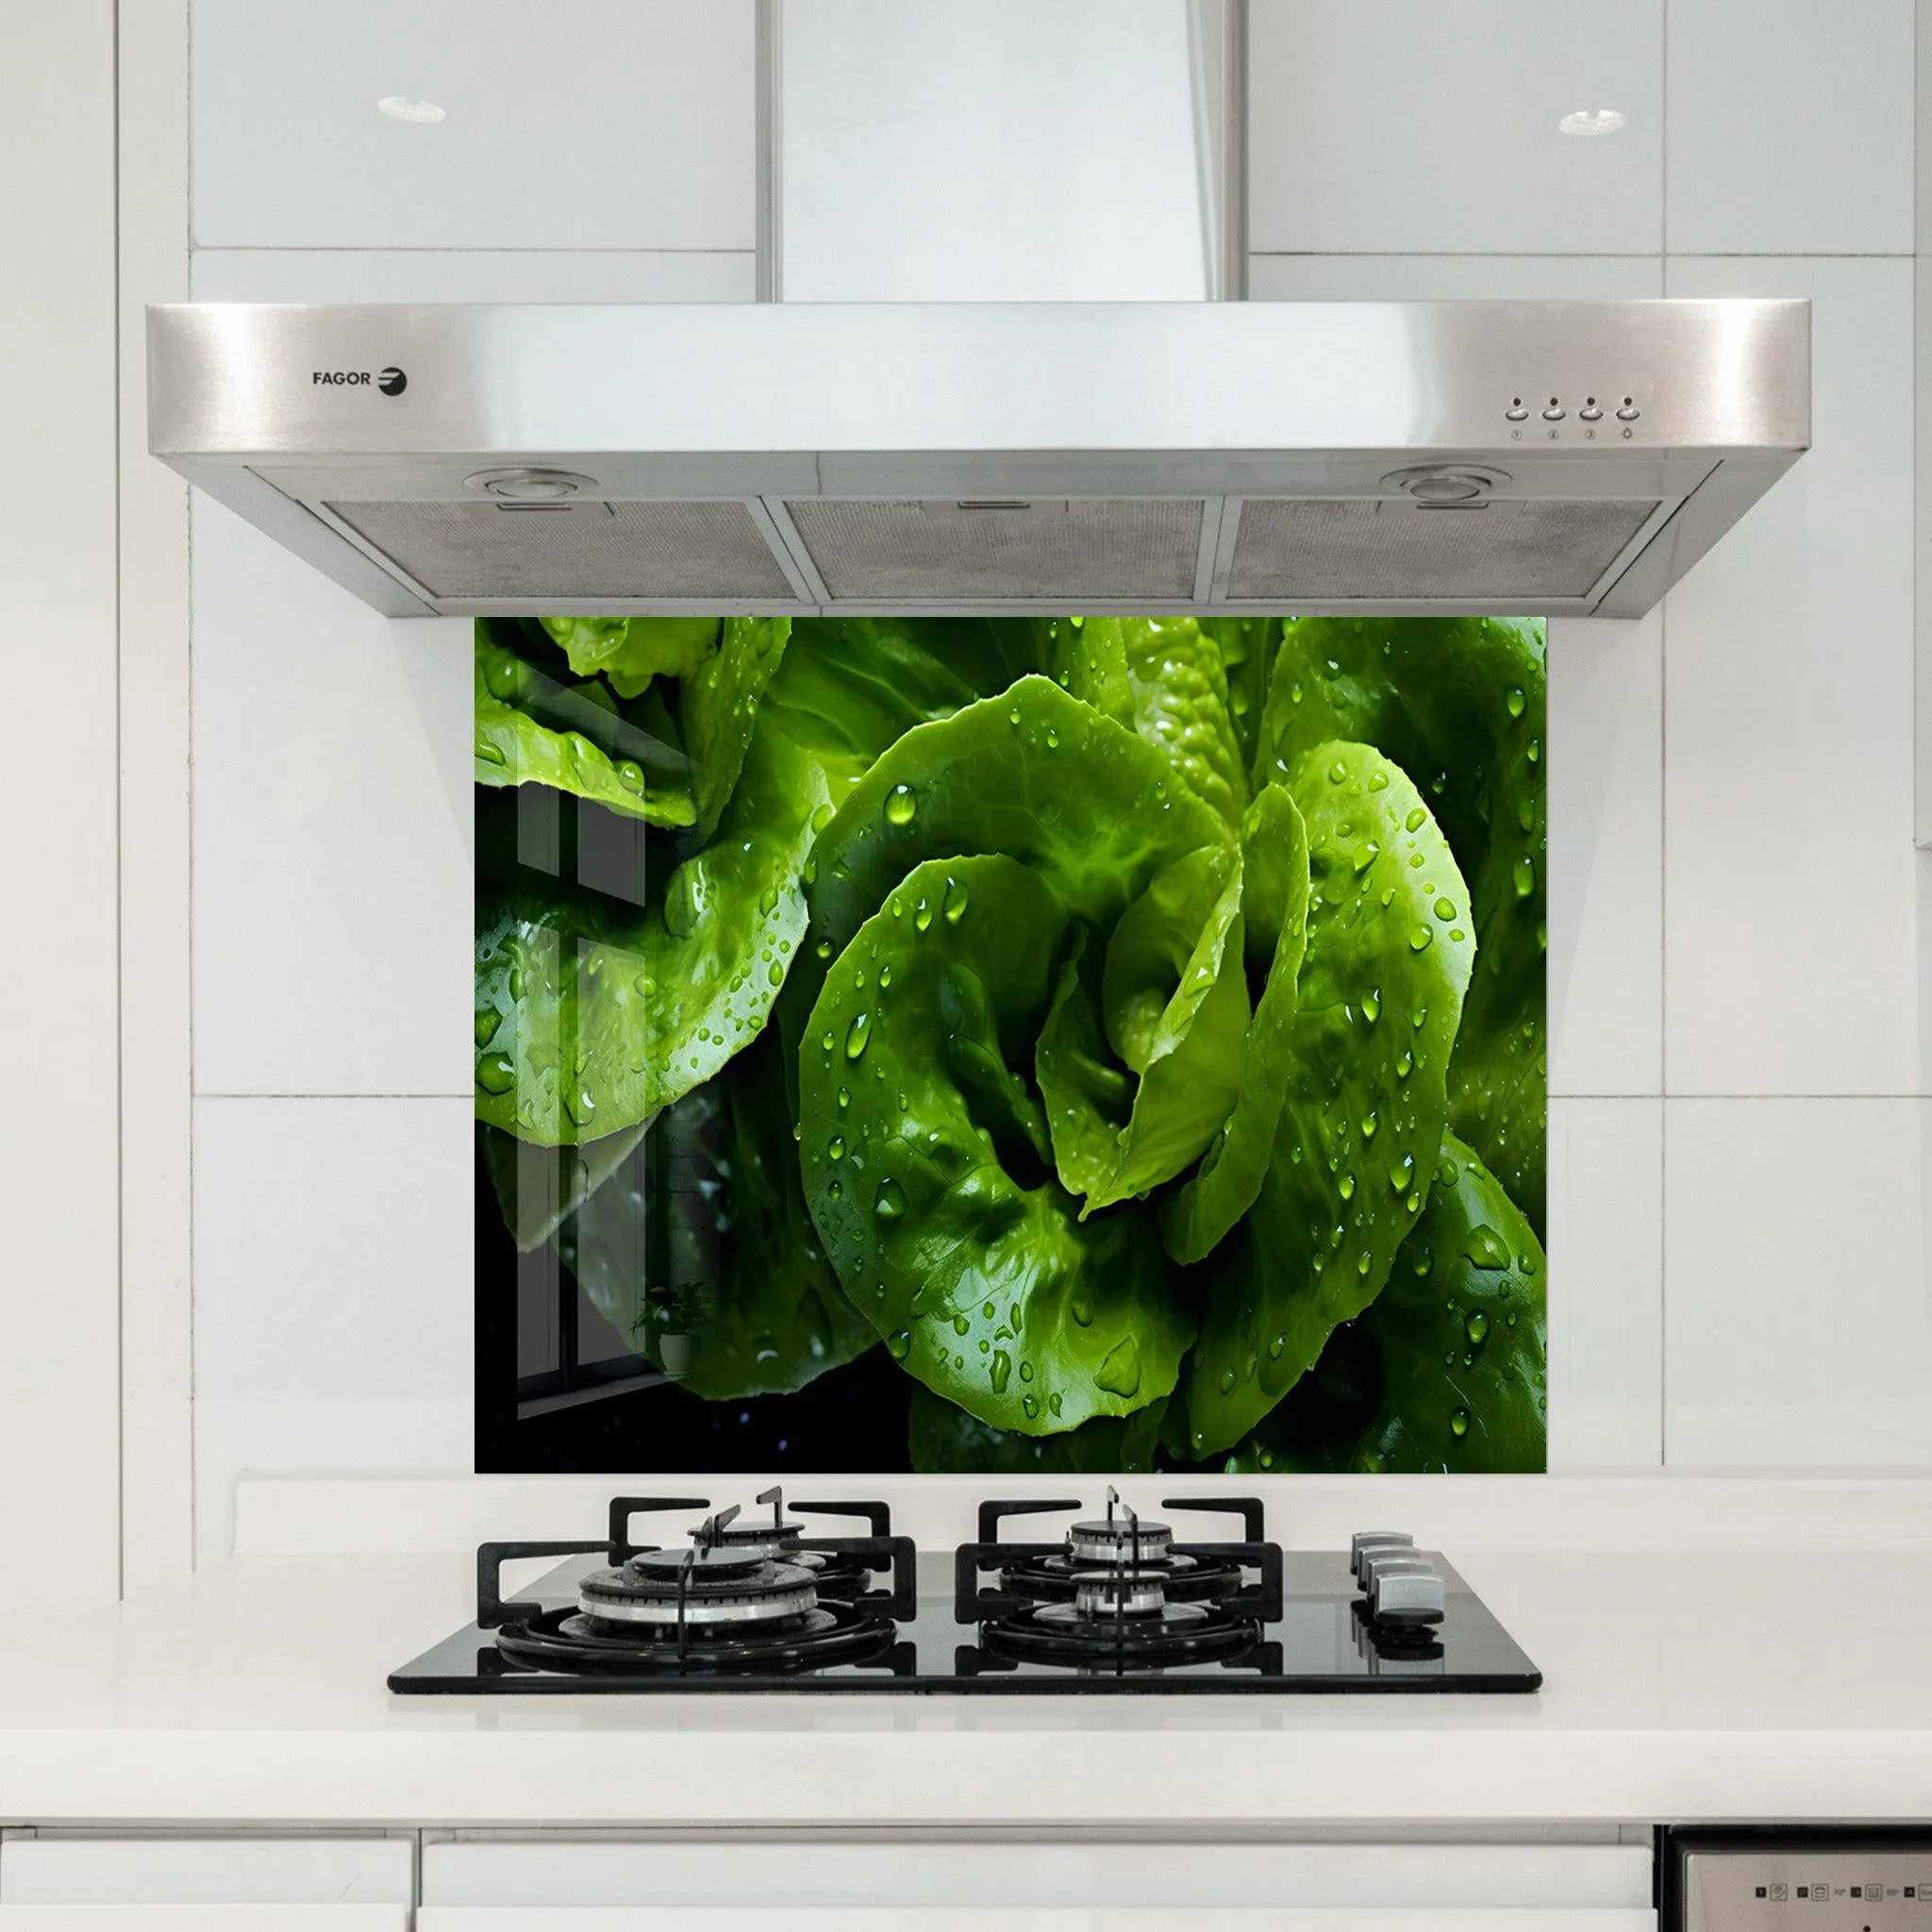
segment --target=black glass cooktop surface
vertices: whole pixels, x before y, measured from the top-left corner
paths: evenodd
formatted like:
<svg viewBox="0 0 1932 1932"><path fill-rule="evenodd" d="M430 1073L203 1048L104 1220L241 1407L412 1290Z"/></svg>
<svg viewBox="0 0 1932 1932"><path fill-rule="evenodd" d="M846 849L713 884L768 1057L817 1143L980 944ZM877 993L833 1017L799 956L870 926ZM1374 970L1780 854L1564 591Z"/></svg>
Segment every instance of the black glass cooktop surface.
<svg viewBox="0 0 1932 1932"><path fill-rule="evenodd" d="M1250 1534L1239 1542L1186 1542L1124 1512L1073 1524L1060 1542L999 1541L1001 1516L1079 1509L1079 1504L987 1504L978 1542L917 1562L908 1541L891 1536L884 1506L836 1506L838 1513L867 1516L871 1537L815 1537L774 1506L771 1524L708 1517L691 1542L657 1549L626 1541L633 1499L617 1499L608 1544L489 1544L478 1552L478 1618L389 1676L397 1694L891 1693L963 1694L1529 1692L1541 1687L1541 1674L1450 1564L1434 1552L1398 1551L1394 1570L1440 1580L1415 1622L1377 1620L1346 1552L1285 1552L1260 1536L1259 1504L1167 1504L1238 1512ZM509 1602L498 1591L506 1560L567 1557ZM1404 1616L1399 1583L1385 1582L1394 1620ZM836 1507L792 1505L802 1519Z"/></svg>

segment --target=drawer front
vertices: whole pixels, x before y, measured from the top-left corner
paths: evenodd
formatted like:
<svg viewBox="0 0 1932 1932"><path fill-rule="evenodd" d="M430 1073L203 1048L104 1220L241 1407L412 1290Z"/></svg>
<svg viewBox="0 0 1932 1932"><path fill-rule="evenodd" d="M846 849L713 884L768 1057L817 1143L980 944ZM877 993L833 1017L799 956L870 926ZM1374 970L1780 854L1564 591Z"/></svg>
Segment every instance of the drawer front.
<svg viewBox="0 0 1932 1932"><path fill-rule="evenodd" d="M405 1838L262 1839L177 1836L146 1838L54 1834L8 1839L0 1847L0 1908L31 1906L240 1906L271 1907L369 1906L408 1907L414 1901L413 1845ZM0 1916L0 1927L21 1924Z"/></svg>
<svg viewBox="0 0 1932 1932"><path fill-rule="evenodd" d="M430 1840L422 1848L424 1907L713 1908L950 1908L990 1915L1023 1908L1156 1909L1197 1921L1206 1910L1245 1907L1348 1912L1553 1908L1640 1912L1649 1932L1653 1858L1648 1846L1587 1845L1148 1843L1021 1840L969 1842L769 1840ZM1627 1932L1624 1923L1590 1921L1596 1932Z"/></svg>
<svg viewBox="0 0 1932 1932"><path fill-rule="evenodd" d="M1376 1910L1243 1907L1191 1908L1181 1921L1171 1907L1005 1907L996 1923L1007 1932L1174 1932L1178 1924L1206 1932L1657 1932L1656 1913L1647 1909L1533 1907L1497 1909L1409 1907ZM417 1912L417 1932L982 1932L990 1922L983 1908L941 1906L905 1907L801 1907L774 1904L762 1906L494 1907L425 1907Z"/></svg>
<svg viewBox="0 0 1932 1932"><path fill-rule="evenodd" d="M151 1904L95 1904L0 1905L0 1932L408 1932L408 1910L400 1905Z"/></svg>

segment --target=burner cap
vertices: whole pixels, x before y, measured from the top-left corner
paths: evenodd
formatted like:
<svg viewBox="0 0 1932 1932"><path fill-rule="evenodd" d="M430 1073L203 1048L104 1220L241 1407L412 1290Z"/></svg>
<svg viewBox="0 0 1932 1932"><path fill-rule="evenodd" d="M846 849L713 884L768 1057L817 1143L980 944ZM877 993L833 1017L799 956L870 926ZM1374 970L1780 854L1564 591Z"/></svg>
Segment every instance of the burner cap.
<svg viewBox="0 0 1932 1932"><path fill-rule="evenodd" d="M1074 1608L1083 1615L1110 1620L1117 1615L1130 1618L1161 1616L1167 1607L1162 1578L1157 1574L1138 1574L1112 1567L1106 1571L1075 1574Z"/></svg>
<svg viewBox="0 0 1932 1932"><path fill-rule="evenodd" d="M1136 1545L1133 1524L1124 1516L1075 1523L1069 1532L1068 1546L1074 1560L1083 1563L1129 1565L1132 1561ZM1141 1518L1139 1524L1138 1549L1142 1562L1163 1560L1173 1542L1173 1532L1167 1524Z"/></svg>
<svg viewBox="0 0 1932 1932"><path fill-rule="evenodd" d="M668 1548L644 1552L633 1557L624 1568L646 1583L667 1585L675 1591L689 1564L689 1587L697 1588L754 1576L767 1560L761 1549L701 1546L691 1553Z"/></svg>

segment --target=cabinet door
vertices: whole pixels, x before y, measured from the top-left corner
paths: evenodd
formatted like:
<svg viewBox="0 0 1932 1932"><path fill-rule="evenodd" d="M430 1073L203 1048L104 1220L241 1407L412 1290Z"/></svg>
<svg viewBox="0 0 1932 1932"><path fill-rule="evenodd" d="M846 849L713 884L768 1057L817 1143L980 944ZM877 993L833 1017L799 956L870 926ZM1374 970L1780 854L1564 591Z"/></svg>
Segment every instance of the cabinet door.
<svg viewBox="0 0 1932 1932"><path fill-rule="evenodd" d="M755 244L756 60L754 0L358 0L265 7L260 0L192 0L192 102L193 240L198 247L750 250Z"/></svg>

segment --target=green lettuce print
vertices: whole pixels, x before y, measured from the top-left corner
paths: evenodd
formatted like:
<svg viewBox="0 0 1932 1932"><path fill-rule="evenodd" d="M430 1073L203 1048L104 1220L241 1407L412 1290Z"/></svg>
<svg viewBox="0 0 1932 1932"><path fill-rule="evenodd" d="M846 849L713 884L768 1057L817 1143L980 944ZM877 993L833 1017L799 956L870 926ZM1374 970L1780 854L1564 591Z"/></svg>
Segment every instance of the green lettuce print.
<svg viewBox="0 0 1932 1932"><path fill-rule="evenodd" d="M1539 1471L1544 1466L1546 1420L1544 1261L1534 1233L1501 1185L1464 1143L1445 1134L1437 1179L1424 1212L1401 1248L1388 1286L1350 1333L1339 1330L1316 1369L1268 1418L1227 1463L1228 1470L1510 1473Z"/></svg>
<svg viewBox="0 0 1932 1932"><path fill-rule="evenodd" d="M475 757L476 783L493 788L535 783L594 801L614 812L665 827L690 825L696 818L691 767L661 700L621 702L610 687L595 679L574 682L574 672L536 625L478 619L475 645Z"/></svg>
<svg viewBox="0 0 1932 1932"><path fill-rule="evenodd" d="M550 1247L602 1317L686 1393L719 1404L796 1394L813 1441L848 1429L853 1466L1063 1474L1161 1469L1499 1470L1541 1467L1544 1434L1544 663L1541 626L1491 620L769 618L486 620L476 627L477 904L475 1040L481 1171L515 1250Z"/></svg>
<svg viewBox="0 0 1932 1932"><path fill-rule="evenodd" d="M1083 927L1077 934L1039 1040L1035 1068L1062 1184L1085 1198L1084 1213L1143 1195L1191 1164L1214 1136L1239 1093L1249 1014L1241 959L1241 860L1237 848L1207 847L1168 866L1126 909L1107 942L1103 966Z"/></svg>
<svg viewBox="0 0 1932 1932"><path fill-rule="evenodd" d="M1288 622L1255 756L1257 778L1326 738L1353 738L1374 742L1413 777L1428 801L1470 885L1479 958L1450 1078L1451 1122L1509 1190L1536 1228L1543 1225L1545 1179L1546 826L1541 758L1546 727L1543 626L1489 619L1307 619Z"/></svg>
<svg viewBox="0 0 1932 1932"><path fill-rule="evenodd" d="M575 675L583 678L603 675L618 696L628 699L641 695L653 677L662 675L682 678L691 675L717 646L722 624L716 617L634 618L559 617L541 619L543 631L563 651Z"/></svg>
<svg viewBox="0 0 1932 1932"><path fill-rule="evenodd" d="M1137 733L1159 753L1182 783L1231 826L1239 824L1247 793L1243 752L1236 732L1222 649L1192 618L1108 618L1054 622L1048 628L1048 659L1056 678L1069 692Z"/></svg>
<svg viewBox="0 0 1932 1932"><path fill-rule="evenodd" d="M800 1053L801 1135L807 1202L845 1291L914 1378L994 1428L1043 1435L1072 1429L1096 1415L1125 1415L1172 1391L1192 1326L1167 1291L1165 1263L1142 1216L1127 1212L1084 1221L1052 1174L1045 1122L1023 1072L1046 1007L1072 914L1041 874L1000 853L917 863L841 951L824 978Z"/></svg>
<svg viewBox="0 0 1932 1932"><path fill-rule="evenodd" d="M1165 1401L1158 1401L1125 1418L1095 1418L1074 1430L1054 1436L1039 1437L991 1428L965 1410L915 1384L908 1413L908 1450L911 1470L924 1474L1141 1474L1154 1472Z"/></svg>
<svg viewBox="0 0 1932 1932"><path fill-rule="evenodd" d="M1191 1359L1187 1388L1187 1445L1198 1457L1236 1444L1315 1362L1335 1325L1357 1315L1383 1290L1396 1250L1420 1213L1437 1160L1446 1108L1447 1071L1474 956L1464 885L1444 840L1407 776L1372 746L1332 742L1312 746L1290 767L1287 787L1306 831L1309 862L1307 918L1273 1143L1252 1208L1214 1257L1200 1339Z"/></svg>
<svg viewBox="0 0 1932 1932"><path fill-rule="evenodd" d="M678 692L688 735L738 759L714 836L686 858L677 845L646 853L647 903L642 907L560 881L520 858L515 816L479 810L476 977L478 1117L525 1140L551 1145L599 1138L641 1122L711 1077L763 1029L805 933L804 869L819 829L883 750L927 718L948 716L1008 675L1002 641L986 626L949 629L890 619L822 626L810 652L789 652L781 633L760 651L758 631L727 627L726 644ZM702 778L695 798L714 803Z"/></svg>
<svg viewBox="0 0 1932 1932"><path fill-rule="evenodd" d="M726 1076L678 1101L641 1139L641 1144L559 1225L556 1250L601 1315L651 1363L706 1400L731 1400L793 1391L874 1346L876 1338L843 1295L808 1219L774 1051L762 1044L735 1062Z"/></svg>

